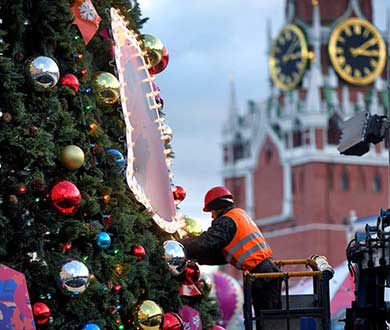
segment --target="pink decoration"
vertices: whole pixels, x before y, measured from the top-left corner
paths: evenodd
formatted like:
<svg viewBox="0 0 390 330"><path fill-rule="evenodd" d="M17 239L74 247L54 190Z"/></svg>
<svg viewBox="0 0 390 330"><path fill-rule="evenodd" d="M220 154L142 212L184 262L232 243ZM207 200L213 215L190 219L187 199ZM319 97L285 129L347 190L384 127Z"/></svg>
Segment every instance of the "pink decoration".
<svg viewBox="0 0 390 330"><path fill-rule="evenodd" d="M25 276L21 273L14 270L4 265L0 265L0 315L2 316L0 319L0 329L19 330L36 330L26 284Z"/></svg>
<svg viewBox="0 0 390 330"><path fill-rule="evenodd" d="M242 290L236 279L229 275L221 272L213 273L214 285L216 292L217 300L222 314L221 325L226 328L228 324L231 320L235 314L238 314L238 309L242 307Z"/></svg>
<svg viewBox="0 0 390 330"><path fill-rule="evenodd" d="M115 59L118 70L119 82L127 88L121 90L121 101L127 132L126 136L128 153L127 157L128 161L126 173L127 183L137 199L150 211L154 214L153 218L158 225L168 233L175 233L179 226L180 215L176 214L176 207L174 202L168 168L166 160L162 131L163 126L154 95L150 75L142 55L142 51L134 33L128 30L125 22L115 9L111 9L111 19L113 37L115 42Z"/></svg>
<svg viewBox="0 0 390 330"><path fill-rule="evenodd" d="M199 311L194 308L184 305L179 311L179 315L180 315L183 321L184 327L185 330L202 330L202 323Z"/></svg>

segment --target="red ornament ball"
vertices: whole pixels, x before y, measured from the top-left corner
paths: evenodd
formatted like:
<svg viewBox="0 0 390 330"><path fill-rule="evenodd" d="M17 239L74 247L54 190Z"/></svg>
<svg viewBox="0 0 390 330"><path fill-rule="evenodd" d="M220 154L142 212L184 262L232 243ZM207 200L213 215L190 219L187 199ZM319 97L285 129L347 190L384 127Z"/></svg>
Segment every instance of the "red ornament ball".
<svg viewBox="0 0 390 330"><path fill-rule="evenodd" d="M81 199L80 192L76 186L72 183L68 181L64 180L57 183L52 189L50 194L50 198L57 210L61 213L67 215L73 214L78 208L80 204Z"/></svg>
<svg viewBox="0 0 390 330"><path fill-rule="evenodd" d="M178 314L171 312L166 312L164 315L163 325L162 326L162 330L183 330L183 322L181 318Z"/></svg>
<svg viewBox="0 0 390 330"><path fill-rule="evenodd" d="M78 78L73 74L70 73L66 74L60 78L60 84L64 86L68 87L72 89L77 93L79 88L79 83Z"/></svg>
<svg viewBox="0 0 390 330"><path fill-rule="evenodd" d="M180 202L184 200L186 196L186 192L183 187L179 186L175 186L173 189L173 195L174 199L176 202Z"/></svg>
<svg viewBox="0 0 390 330"><path fill-rule="evenodd" d="M156 65L153 67L149 69L149 73L153 75L153 74L157 74L163 71L167 67L169 60L169 55L168 51L165 46L164 46L162 50L162 58L160 62Z"/></svg>
<svg viewBox="0 0 390 330"><path fill-rule="evenodd" d="M215 325L217 324L213 325L213 330L225 330L225 328L219 325Z"/></svg>
<svg viewBox="0 0 390 330"><path fill-rule="evenodd" d="M200 278L200 272L199 268L196 263L189 261L189 263L188 261L184 270L185 277L183 283L186 284L194 284L198 282Z"/></svg>
<svg viewBox="0 0 390 330"><path fill-rule="evenodd" d="M133 246L131 250L131 254L136 257L138 261L140 261L144 259L146 255L146 252L143 246L141 245L135 245L137 246Z"/></svg>
<svg viewBox="0 0 390 330"><path fill-rule="evenodd" d="M37 324L46 324L49 320L51 313L50 309L45 303L41 302L37 302L33 304L33 309L32 307L34 317Z"/></svg>

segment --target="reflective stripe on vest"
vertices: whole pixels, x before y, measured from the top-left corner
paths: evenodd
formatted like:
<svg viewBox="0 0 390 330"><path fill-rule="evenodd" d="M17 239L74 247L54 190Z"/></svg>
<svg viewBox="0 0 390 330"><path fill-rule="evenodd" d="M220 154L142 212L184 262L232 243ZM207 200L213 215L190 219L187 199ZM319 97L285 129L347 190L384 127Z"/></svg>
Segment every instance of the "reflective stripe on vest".
<svg viewBox="0 0 390 330"><path fill-rule="evenodd" d="M233 255L236 251L247 243L251 240L257 237L263 237L263 236L260 232L256 232L250 234L244 238L242 239L231 248L228 253L226 259L226 261L230 263L233 257Z"/></svg>
<svg viewBox="0 0 390 330"><path fill-rule="evenodd" d="M236 266L241 269L242 264L245 259L253 253L259 250L264 250L262 249L270 248L270 246L265 242L263 242L257 245L256 245L249 250L240 257L237 261L237 262Z"/></svg>
<svg viewBox="0 0 390 330"><path fill-rule="evenodd" d="M224 249L225 260L239 269L250 270L266 258L272 257L272 251L266 241L261 232L257 226L244 210L238 208L234 208L223 215L232 219L236 225L236 233L232 240Z"/></svg>

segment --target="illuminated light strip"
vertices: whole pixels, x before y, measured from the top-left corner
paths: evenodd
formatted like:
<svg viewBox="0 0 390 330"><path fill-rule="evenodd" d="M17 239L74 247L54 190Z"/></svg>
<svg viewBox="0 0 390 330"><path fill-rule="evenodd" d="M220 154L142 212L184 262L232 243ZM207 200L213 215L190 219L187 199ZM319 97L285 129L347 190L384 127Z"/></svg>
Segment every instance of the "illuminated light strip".
<svg viewBox="0 0 390 330"><path fill-rule="evenodd" d="M150 106L150 109L153 110L160 109L161 107L161 105L160 104L157 104Z"/></svg>
<svg viewBox="0 0 390 330"><path fill-rule="evenodd" d="M141 66L137 68L138 71L147 70L148 68L148 66L146 65L142 66Z"/></svg>
<svg viewBox="0 0 390 330"><path fill-rule="evenodd" d="M148 71L150 65L146 63L144 56L148 53L140 49L140 40L141 36L126 27L128 23L119 15L119 11L111 8L112 28L115 45L115 58L117 66L117 70L120 81L124 81L124 68L120 67L121 49L118 42L125 40L130 42L130 46L136 50L136 55L132 55L133 58L138 57L142 60L142 65L136 70L145 70L148 78L142 80L142 83L147 83L151 92L147 93L145 96L149 109L155 111L157 117L156 122L162 138L164 137L163 131L165 124L163 124L164 118L160 117L158 110L162 107L156 101L154 96L159 94L153 91L152 83L155 77L150 77ZM131 126L130 117L125 100L127 100L125 88L126 84L121 83L120 87L121 101L124 120L126 125L126 136L128 153L127 162L126 176L128 184L136 199L144 205L148 211L153 214L153 220L164 230L169 233L173 233L178 232L179 236L183 236L185 224L185 220L183 214L176 209L175 218L171 222L167 222L157 214L156 210L153 210L151 203L142 188L138 183L134 175L134 171L133 164L135 159L133 150L134 142L132 142L131 132L135 129ZM166 157L167 166L172 163L172 159ZM164 154L168 155L172 151L164 149ZM169 178L173 179L173 174L168 171Z"/></svg>

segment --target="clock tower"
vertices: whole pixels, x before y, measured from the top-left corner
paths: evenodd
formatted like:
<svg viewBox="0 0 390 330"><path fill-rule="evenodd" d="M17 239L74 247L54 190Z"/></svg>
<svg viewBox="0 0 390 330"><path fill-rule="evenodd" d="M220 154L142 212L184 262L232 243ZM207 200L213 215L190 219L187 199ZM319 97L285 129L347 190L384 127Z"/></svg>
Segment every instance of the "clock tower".
<svg viewBox="0 0 390 330"><path fill-rule="evenodd" d="M387 208L387 156L388 150L384 143L372 146L370 152L362 157L341 156L337 150L341 132L342 121L360 111L367 111L381 115L386 114L388 109L385 77L386 52L385 31L381 31L372 23L373 9L371 0L286 0L285 21L274 39L268 34L269 75L270 87L268 99L258 102L249 102L245 114L239 114L234 95L234 84L231 85L231 101L228 118L223 129L223 177L225 185L232 191L239 205L247 211L261 228L273 249L275 258L280 259L307 257L312 254L326 255L334 267L344 261L350 218L376 215L381 208Z"/></svg>

